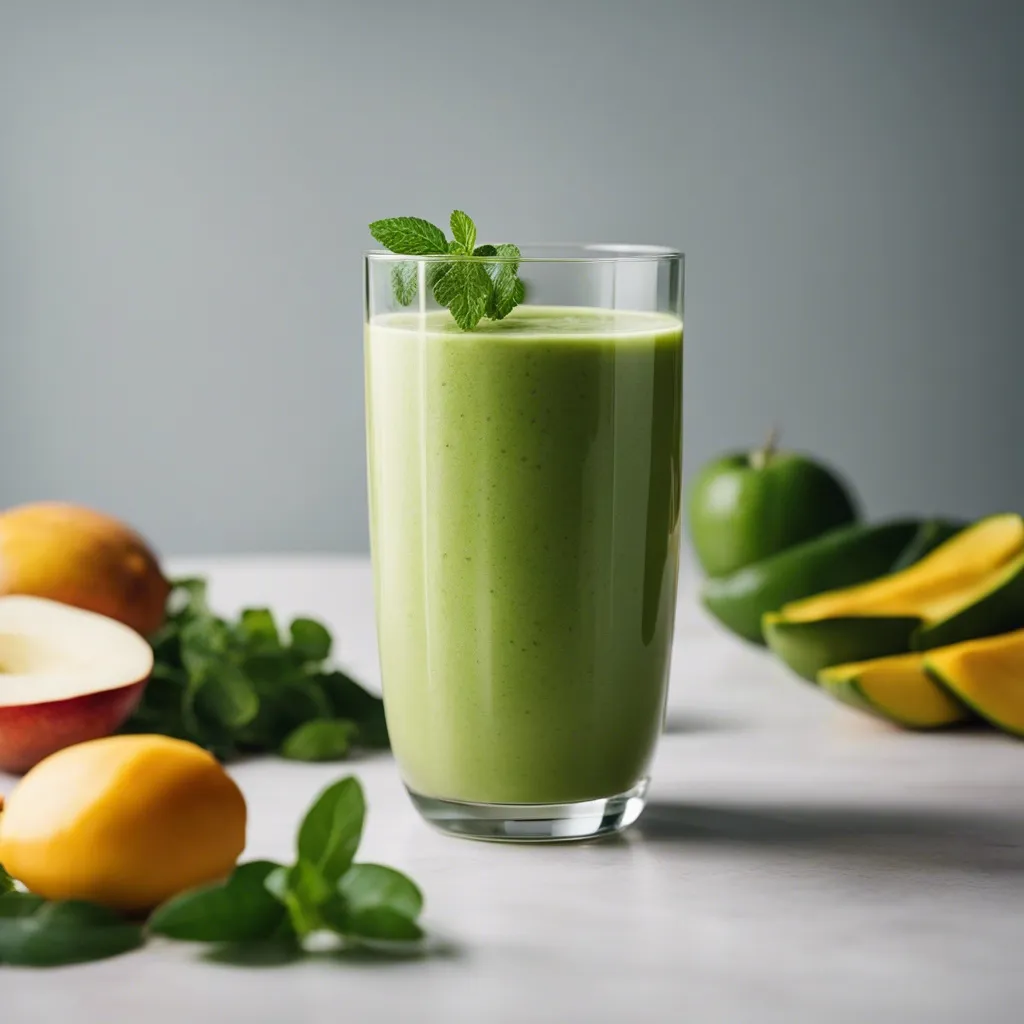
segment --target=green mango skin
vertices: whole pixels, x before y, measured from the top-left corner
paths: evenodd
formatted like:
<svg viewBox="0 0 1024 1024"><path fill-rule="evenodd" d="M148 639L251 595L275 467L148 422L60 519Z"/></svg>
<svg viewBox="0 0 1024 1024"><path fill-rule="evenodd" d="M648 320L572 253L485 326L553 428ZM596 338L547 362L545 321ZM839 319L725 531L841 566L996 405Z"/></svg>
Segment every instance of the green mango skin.
<svg viewBox="0 0 1024 1024"><path fill-rule="evenodd" d="M807 621L787 621L774 612L766 615L763 624L766 639L770 649L799 676L814 682L820 671L831 666L914 651L925 651L967 640L996 635L1024 628L1024 556L1019 556L1001 573L988 592L943 620L927 624L916 618L888 616L849 616Z"/></svg>
<svg viewBox="0 0 1024 1024"><path fill-rule="evenodd" d="M923 626L913 637L910 649L924 651L965 641L1011 632L1024 627L1024 556L1019 556L1005 568L990 591L973 603L959 610L946 619Z"/></svg>
<svg viewBox="0 0 1024 1024"><path fill-rule="evenodd" d="M853 616L806 621L788 621L770 612L764 620L765 637L772 652L800 677L817 685L818 673L831 666L910 652L912 640L921 623L920 618L887 616Z"/></svg>
<svg viewBox="0 0 1024 1024"><path fill-rule="evenodd" d="M858 510L850 489L832 470L806 456L790 452L777 451L766 454L763 467L758 465L758 453L733 453L703 467L689 485L687 502L689 534L697 559L707 576L724 576L837 527L858 520Z"/></svg>
<svg viewBox="0 0 1024 1024"><path fill-rule="evenodd" d="M776 611L787 603L827 591L851 586L877 578L891 571L894 564L920 535L926 524L908 519L873 525L856 524L840 527L727 575L705 579L700 596L704 607L730 630L750 642L764 645L762 618L766 612Z"/></svg>

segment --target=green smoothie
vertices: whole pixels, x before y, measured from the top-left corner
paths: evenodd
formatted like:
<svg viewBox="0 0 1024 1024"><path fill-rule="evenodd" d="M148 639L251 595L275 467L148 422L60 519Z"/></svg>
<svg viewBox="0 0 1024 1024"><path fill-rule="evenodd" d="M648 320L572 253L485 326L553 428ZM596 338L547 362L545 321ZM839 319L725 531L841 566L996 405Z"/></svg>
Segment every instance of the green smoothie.
<svg viewBox="0 0 1024 1024"><path fill-rule="evenodd" d="M662 723L673 631L680 522L682 323L669 315L588 308L520 306L502 322L484 321L469 334L460 330L446 311L375 316L366 329L370 512L383 692L392 745L407 785L421 796L487 803L548 803L587 800L626 792L645 776Z"/></svg>

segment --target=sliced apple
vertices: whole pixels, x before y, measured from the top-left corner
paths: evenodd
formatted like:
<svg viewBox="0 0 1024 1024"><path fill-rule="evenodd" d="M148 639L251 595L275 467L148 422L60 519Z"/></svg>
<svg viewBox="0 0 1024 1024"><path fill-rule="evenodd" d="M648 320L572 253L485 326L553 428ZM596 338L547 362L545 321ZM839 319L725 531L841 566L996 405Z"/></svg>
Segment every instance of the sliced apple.
<svg viewBox="0 0 1024 1024"><path fill-rule="evenodd" d="M23 596L0 597L0 770L22 773L58 749L112 734L131 714L139 702L153 666L152 648L137 632L113 619L46 599Z"/></svg>

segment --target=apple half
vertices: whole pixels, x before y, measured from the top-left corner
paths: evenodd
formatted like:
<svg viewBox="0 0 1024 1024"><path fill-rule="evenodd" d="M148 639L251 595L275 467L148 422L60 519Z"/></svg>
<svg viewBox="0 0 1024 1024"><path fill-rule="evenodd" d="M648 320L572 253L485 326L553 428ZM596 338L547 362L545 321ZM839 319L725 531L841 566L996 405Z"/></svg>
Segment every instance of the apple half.
<svg viewBox="0 0 1024 1024"><path fill-rule="evenodd" d="M153 652L146 640L129 627L107 617L42 598L23 596L0 597L0 771L24 772L50 754L74 744L110 735L129 717L138 704L153 667Z"/></svg>

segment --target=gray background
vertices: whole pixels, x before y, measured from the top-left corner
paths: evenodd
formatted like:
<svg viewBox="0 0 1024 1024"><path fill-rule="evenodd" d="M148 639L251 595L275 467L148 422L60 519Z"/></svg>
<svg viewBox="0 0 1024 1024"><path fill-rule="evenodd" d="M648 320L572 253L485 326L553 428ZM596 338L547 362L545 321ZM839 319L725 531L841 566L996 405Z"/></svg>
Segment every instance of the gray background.
<svg viewBox="0 0 1024 1024"><path fill-rule="evenodd" d="M164 551L363 550L366 544L359 259L370 218L408 212L442 221L454 205L470 211L485 238L644 241L679 245L688 252L685 447L689 470L720 449L754 442L778 419L788 442L831 458L854 478L873 516L920 509L970 515L1023 505L1024 355L1018 313L1024 274L1024 3L764 1L416 3L0 0L0 504L54 496L100 505L142 527Z"/></svg>

